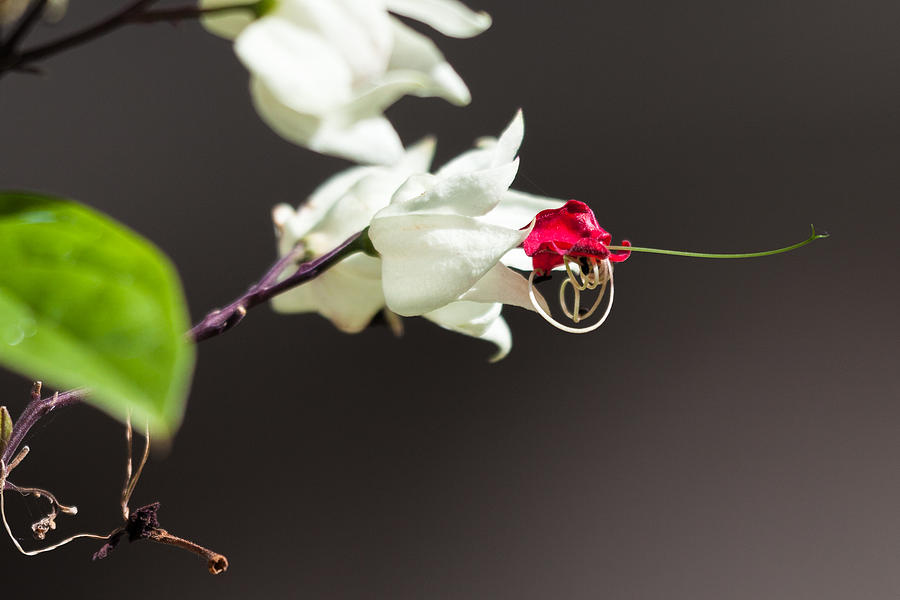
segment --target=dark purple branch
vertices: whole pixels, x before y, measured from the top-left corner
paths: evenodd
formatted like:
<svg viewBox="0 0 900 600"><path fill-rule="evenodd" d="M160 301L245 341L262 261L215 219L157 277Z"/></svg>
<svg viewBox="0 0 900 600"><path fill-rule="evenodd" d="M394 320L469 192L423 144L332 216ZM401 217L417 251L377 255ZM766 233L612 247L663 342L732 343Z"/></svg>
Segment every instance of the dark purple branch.
<svg viewBox="0 0 900 600"><path fill-rule="evenodd" d="M244 317L249 309L272 298L278 294L315 278L328 268L348 255L361 250L357 243L361 236L359 232L333 250L313 260L299 265L294 273L281 281L277 279L287 266L298 258L290 253L274 265L261 280L249 288L245 294L223 308L212 311L201 321L190 330L188 334L196 343L213 337L230 329L239 323Z"/></svg>
<svg viewBox="0 0 900 600"><path fill-rule="evenodd" d="M137 0L118 12L99 22L83 30L31 50L9 56L0 66L0 71L20 69L28 64L55 54L102 36L129 22L132 16L142 11L159 0Z"/></svg>
<svg viewBox="0 0 900 600"><path fill-rule="evenodd" d="M35 11L35 6L46 4L46 0L39 0L23 19L19 26L0 50L0 75L7 71L33 71L32 63L101 37L125 25L165 22L175 23L186 20L199 18L204 15L239 10L255 10L258 2L207 8L188 6L155 10L148 10L150 6L160 0L137 0L120 11L95 24L77 32L33 49L18 54L16 47L32 27L40 11Z"/></svg>
<svg viewBox="0 0 900 600"><path fill-rule="evenodd" d="M53 395L47 398L33 398L25 408L13 428L9 442L2 456L3 463L8 465L15 456L23 439L30 429L35 424L43 417L56 409L78 403L84 398L85 389L75 389Z"/></svg>
<svg viewBox="0 0 900 600"><path fill-rule="evenodd" d="M262 303L283 292L298 286L316 277L348 255L362 251L370 251L367 230L353 235L336 248L312 260L298 265L292 274L280 281L279 277L302 256L304 249L299 245L279 260L253 285L241 296L222 309L213 310L188 332L188 336L197 343L228 331L243 319L249 309ZM32 398L15 423L7 446L2 455L3 464L8 465L18 451L21 443L29 431L42 417L56 409L81 402L89 391L83 388L59 393L42 399L40 395L40 384L36 383L32 393Z"/></svg>
<svg viewBox="0 0 900 600"><path fill-rule="evenodd" d="M29 69L28 65L32 63L101 37L125 25L139 23L172 22L198 18L204 14L235 9L232 7L218 7L210 9L202 9L194 6L154 11L146 9L160 0L137 0L120 11L85 29L33 49L20 53L15 52L17 46L34 25L47 0L40 0L35 3L8 40L3 44L2 59L0 63L0 73L11 70L25 71ZM37 5L41 5L41 10L37 10Z"/></svg>

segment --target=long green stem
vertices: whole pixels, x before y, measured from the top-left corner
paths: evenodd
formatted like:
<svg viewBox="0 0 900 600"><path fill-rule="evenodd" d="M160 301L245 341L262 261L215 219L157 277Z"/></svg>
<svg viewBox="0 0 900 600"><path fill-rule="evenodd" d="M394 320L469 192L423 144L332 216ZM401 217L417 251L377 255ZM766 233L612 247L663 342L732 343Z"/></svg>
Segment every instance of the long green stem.
<svg viewBox="0 0 900 600"><path fill-rule="evenodd" d="M811 243L818 239L823 239L830 236L826 233L817 233L812 225L811 227L811 235L807 239L792 245L778 249L758 252L744 253L707 253L671 250L651 248L613 245L608 246L609 250L639 252L679 256L699 258L718 259L729 259L752 258L768 256L792 251Z"/></svg>

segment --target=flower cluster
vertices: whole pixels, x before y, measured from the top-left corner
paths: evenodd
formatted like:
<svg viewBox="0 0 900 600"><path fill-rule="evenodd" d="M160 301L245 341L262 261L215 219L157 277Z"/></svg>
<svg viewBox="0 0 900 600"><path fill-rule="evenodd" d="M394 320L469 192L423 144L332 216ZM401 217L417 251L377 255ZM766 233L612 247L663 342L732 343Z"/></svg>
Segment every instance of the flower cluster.
<svg viewBox="0 0 900 600"><path fill-rule="evenodd" d="M610 238L584 203L534 196L509 190L518 170L517 152L525 129L519 113L499 138L486 140L431 174L434 140L428 138L406 149L382 111L403 95L438 96L460 105L470 101L468 88L429 39L404 25L395 15L418 20L451 37L472 37L490 26L490 16L472 11L457 0L263 0L235 6L232 0L201 0L206 28L233 41L236 53L251 74L252 101L263 119L284 138L314 150L374 165L353 167L327 180L296 210L282 203L273 212L282 257L301 244L307 260L322 257L364 228L377 255L352 254L315 279L274 298L275 309L284 312L319 312L344 332L359 332L383 309L390 323L399 323L399 316L422 316L446 328L496 343L498 359L511 349L510 331L500 314L503 303L534 310L562 330L584 332L601 325L613 305L612 265L628 255L609 252ZM534 276L565 269L568 276L558 291L563 311L575 324L594 313L609 286L609 306L598 324L578 330L556 322L534 284ZM600 288L592 308L581 310L581 292ZM575 297L571 309L565 298L569 284ZM511 268L533 272L527 279Z"/></svg>
<svg viewBox="0 0 900 600"><path fill-rule="evenodd" d="M433 174L428 173L434 148L433 140L426 140L408 149L396 164L388 167L363 166L352 168L324 182L297 211L287 205L278 205L273 212L282 255L301 242L311 258L332 249L351 234L369 226L369 236L380 257L357 254L345 259L316 279L274 298L274 308L283 312L319 312L342 330L350 333L362 330L382 307L401 316L422 316L445 328L496 343L498 350L495 359L503 358L512 346L510 332L500 313L503 303L533 309L531 295L540 306L544 300L530 292L527 280L511 268L530 269L529 261L520 246L527 239L534 216L542 210L559 207L564 201L527 194L508 189L518 170L517 152L525 130L520 112L498 139L483 139L480 147L458 156Z"/></svg>
<svg viewBox="0 0 900 600"><path fill-rule="evenodd" d="M477 35L490 26L490 16L473 12L456 0L269 0L250 5L254 10L213 12L203 19L205 26L212 32L235 41L235 52L251 74L250 88L255 107L265 122L283 138L318 152L347 158L361 163L392 164L402 159L404 147L390 122L381 113L403 95L438 96L460 106L470 103L470 91L430 39L410 28L390 13L421 21L448 36L465 38ZM233 0L201 0L201 6L207 10L235 5Z"/></svg>

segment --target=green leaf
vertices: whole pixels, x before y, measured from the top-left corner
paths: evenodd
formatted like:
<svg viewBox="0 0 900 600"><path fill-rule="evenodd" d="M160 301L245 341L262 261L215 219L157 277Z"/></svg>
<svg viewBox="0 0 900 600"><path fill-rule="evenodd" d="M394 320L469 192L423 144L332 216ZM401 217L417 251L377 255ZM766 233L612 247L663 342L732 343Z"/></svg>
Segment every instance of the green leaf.
<svg viewBox="0 0 900 600"><path fill-rule="evenodd" d="M5 406L0 406L0 455L2 455L6 449L10 439L13 427L13 423L10 414Z"/></svg>
<svg viewBox="0 0 900 600"><path fill-rule="evenodd" d="M42 379L60 389L85 386L91 390L88 401L122 420L131 409L136 419L146 419L156 432L169 436L180 423L194 361L194 348L184 335L190 325L181 287L173 266L155 246L117 222L73 201L21 192L0 192L0 364L34 379Z"/></svg>

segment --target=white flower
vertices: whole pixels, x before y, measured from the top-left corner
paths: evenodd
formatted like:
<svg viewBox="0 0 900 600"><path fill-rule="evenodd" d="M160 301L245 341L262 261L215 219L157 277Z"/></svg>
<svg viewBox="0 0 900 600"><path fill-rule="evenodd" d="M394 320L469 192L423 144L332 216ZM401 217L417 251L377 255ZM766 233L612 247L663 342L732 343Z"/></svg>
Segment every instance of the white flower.
<svg viewBox="0 0 900 600"><path fill-rule="evenodd" d="M261 18L254 20L251 11L229 11L205 17L204 23L212 32L235 39L235 51L251 74L251 92L255 107L263 119L282 137L316 151L348 158L362 163L393 164L403 155L403 145L382 111L404 95L438 96L461 106L471 101L468 89L431 40L403 24L387 11L422 21L448 36L469 37L479 34L491 24L489 15L472 12L456 0L271 0L264 5L272 5ZM233 4L234 0L201 0L201 7L209 8Z"/></svg>
<svg viewBox="0 0 900 600"><path fill-rule="evenodd" d="M354 233L369 225L369 236L381 258L358 254L347 258L312 281L274 298L275 309L284 312L319 312L343 331L359 332L382 307L404 316L422 316L445 328L496 343L498 350L494 360L504 357L511 347L511 334L500 313L503 303L532 309L526 278L504 265L530 270L530 261L518 247L528 234L528 225L539 211L560 206L562 201L508 190L519 165L515 157L523 136L523 120L519 112L499 139L482 139L480 148L462 154L432 175L427 172L434 148L430 139L409 149L393 167L355 167L332 178L315 191L310 200L296 211L284 204L275 208L274 219L281 234L280 253L285 254L298 240L305 245L310 258L332 249Z"/></svg>
<svg viewBox="0 0 900 600"><path fill-rule="evenodd" d="M332 177L319 187L297 211L285 204L275 206L273 219L279 232L279 253L284 256L298 241L304 244L307 258L314 258L336 247L347 238L368 226L373 215L388 204L394 191L412 174L427 172L430 167L435 145L433 140L428 139L408 149L396 164L388 167L372 166L354 167ZM330 320L343 332L356 333L364 329L376 313L385 306L381 285L381 260L362 254L354 254L308 283L275 297L272 302L275 309L282 312L318 312Z"/></svg>

